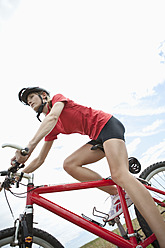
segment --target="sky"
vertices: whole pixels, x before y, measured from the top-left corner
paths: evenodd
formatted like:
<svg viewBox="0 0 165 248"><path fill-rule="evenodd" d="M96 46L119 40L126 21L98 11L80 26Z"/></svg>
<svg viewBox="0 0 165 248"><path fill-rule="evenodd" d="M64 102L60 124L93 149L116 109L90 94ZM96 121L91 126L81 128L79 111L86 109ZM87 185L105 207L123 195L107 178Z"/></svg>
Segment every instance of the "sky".
<svg viewBox="0 0 165 248"><path fill-rule="evenodd" d="M141 163L143 169L151 164L165 159L165 102L164 98L165 84L165 60L164 1L159 0L155 1L109 0L72 0L68 1L46 0L0 0L0 80L2 88L1 95L1 125L0 144L8 142L26 146L37 130L40 124L31 109L21 104L18 100L18 93L21 88L31 86L39 86L47 89L52 95L60 93L80 104L103 110L114 115L122 121L126 129L126 143L129 156L136 156ZM54 143L49 155L43 166L35 172L35 184L54 184L70 182L76 182L63 169L63 162L66 157L82 145L89 141L88 137L76 134L72 135L59 135L58 140ZM96 237L62 219L36 207L35 221L39 222L38 227L51 233L61 241L66 248L77 248ZM105 205L106 194L96 189L77 192L69 192L55 195L57 202L63 206L79 214L91 215L93 206L106 210L109 206ZM0 214L0 229L11 226L13 221L3 194L0 193L0 205L2 210ZM8 167L11 159L14 155L14 151L8 148L4 149L0 149L1 160L0 171ZM109 170L105 159L90 166L104 177L109 176ZM15 198L9 195L11 205L16 217L20 212L20 206L24 207L24 200ZM40 142L29 161L35 158L43 145L43 141ZM56 199L53 194L50 199Z"/></svg>

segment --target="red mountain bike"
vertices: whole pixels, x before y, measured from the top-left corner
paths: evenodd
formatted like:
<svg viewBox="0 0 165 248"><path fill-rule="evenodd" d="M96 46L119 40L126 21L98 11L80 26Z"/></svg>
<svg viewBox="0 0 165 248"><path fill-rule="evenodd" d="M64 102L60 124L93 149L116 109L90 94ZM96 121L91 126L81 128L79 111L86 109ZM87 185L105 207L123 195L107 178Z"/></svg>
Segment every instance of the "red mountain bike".
<svg viewBox="0 0 165 248"><path fill-rule="evenodd" d="M88 231L110 242L118 247L125 248L139 248L146 247L150 244L157 248L159 247L158 243L155 236L144 219L135 207L136 215L141 227L140 229L136 230L134 229L124 196L124 192L121 187L117 185L126 225L126 229L121 225L119 216L110 222L108 220L108 215L100 212L94 208L93 214L102 218L102 222L98 222L84 215L80 216L68 210L45 198L41 194L53 193L60 192L92 188L111 185L116 185L111 178L104 179L97 181L67 184L47 186L49 185L39 186L35 186L33 180L33 176L29 174L18 173L18 170L23 166L16 162L15 165L6 171L1 171L0 176L5 176L5 179L1 185L5 192L5 190L11 191L11 187L16 183L18 188L22 178L26 178L28 181L27 186L25 210L14 223L14 227L8 228L0 231L0 247L17 247L24 248L33 247L56 248L60 248L64 247L56 238L42 230L33 227L33 205L36 204ZM146 188L152 192L154 200L163 215L165 211L165 185L164 181L165 177L165 162L160 162L149 167L136 179L139 180L144 184ZM137 159L133 158L129 159L130 170L133 174L139 172L140 164ZM104 228L107 223L111 225L117 224L119 228L121 235L118 235ZM3 146L9 146L17 149L21 149L22 154L26 155L28 151L17 146L8 144ZM141 228L145 235L142 237ZM17 179L19 175L19 181Z"/></svg>

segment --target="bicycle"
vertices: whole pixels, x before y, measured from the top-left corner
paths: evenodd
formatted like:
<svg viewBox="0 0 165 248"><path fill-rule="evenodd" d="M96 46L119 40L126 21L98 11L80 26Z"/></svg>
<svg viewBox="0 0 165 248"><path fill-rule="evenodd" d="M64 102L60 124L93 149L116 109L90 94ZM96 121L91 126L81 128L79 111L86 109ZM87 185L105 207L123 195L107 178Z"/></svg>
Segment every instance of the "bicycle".
<svg viewBox="0 0 165 248"><path fill-rule="evenodd" d="M82 182L58 185L50 185L34 186L33 175L18 172L23 166L15 161L15 164L6 171L1 171L0 176L5 176L5 179L1 185L2 189L11 191L10 189L15 183L19 188L22 178L26 178L28 180L26 196L26 205L24 211L15 222L13 227L5 229L0 231L0 247L5 247L5 245L10 245L10 247L16 247L25 248L32 247L32 244L36 244L40 247L49 248L62 248L64 247L56 238L42 230L33 227L33 205L35 204L48 210L57 215L94 234L110 242L118 247L125 248L138 248L147 247L150 243L155 247L159 247L154 234L149 230L144 240L139 232L141 230L134 230L129 212L124 195L125 194L122 188L114 183L110 177L98 181ZM102 218L102 222L99 222L84 215L80 216L62 207L40 195L41 194L53 193L76 190L82 189L95 188L110 185L116 185L118 190L127 228L126 231L120 222L120 218L118 217L111 221L108 221L108 215L99 211L94 208L93 211L93 215ZM153 169L146 169L137 180L140 180L145 186L149 190L157 194L153 197L154 201L161 207L161 210L164 214L165 202L164 203L165 193L164 187L160 189L151 185L150 181L165 169L165 162L163 162L160 170L158 162L157 166L151 166ZM133 173L138 173L142 167L136 158L130 158L129 161L130 171ZM121 233L121 236L110 231L104 228L107 223L111 225L117 224ZM148 231L148 225L140 214L135 208L139 222L143 231ZM15 145L6 144L4 147L8 146L13 148L20 149L22 154L26 155L28 152L27 148L23 149ZM97 147L93 147L93 149L97 149ZM161 200L158 196L162 196Z"/></svg>

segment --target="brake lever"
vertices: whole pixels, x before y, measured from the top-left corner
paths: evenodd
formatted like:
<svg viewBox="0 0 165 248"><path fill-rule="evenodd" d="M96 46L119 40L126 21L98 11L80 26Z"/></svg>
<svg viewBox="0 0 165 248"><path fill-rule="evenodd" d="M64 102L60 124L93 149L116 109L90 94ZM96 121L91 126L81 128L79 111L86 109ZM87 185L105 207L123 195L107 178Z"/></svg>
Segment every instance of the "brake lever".
<svg viewBox="0 0 165 248"><path fill-rule="evenodd" d="M20 162L19 164L15 159L14 161L12 161L13 166L12 166L7 170L10 172L15 173L20 169L25 167L25 164L21 164L20 166Z"/></svg>
<svg viewBox="0 0 165 248"><path fill-rule="evenodd" d="M8 190L10 187L11 181L10 183L9 178L7 181L7 179L2 183L1 187Z"/></svg>

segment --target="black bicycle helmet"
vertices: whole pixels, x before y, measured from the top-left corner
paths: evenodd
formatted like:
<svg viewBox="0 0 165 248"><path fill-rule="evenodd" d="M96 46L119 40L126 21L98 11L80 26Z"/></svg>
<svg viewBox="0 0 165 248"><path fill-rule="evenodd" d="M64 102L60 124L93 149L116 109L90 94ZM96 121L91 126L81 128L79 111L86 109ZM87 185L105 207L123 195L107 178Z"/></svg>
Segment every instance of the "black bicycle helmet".
<svg viewBox="0 0 165 248"><path fill-rule="evenodd" d="M25 105L29 105L27 102L27 98L29 94L34 93L41 92L41 91L45 92L48 96L50 96L49 92L46 90L42 88L38 87L27 87L29 88L25 88L21 89L21 90L18 95L20 101L24 103Z"/></svg>
<svg viewBox="0 0 165 248"><path fill-rule="evenodd" d="M19 92L18 96L20 101L24 103L25 105L29 105L27 101L27 98L29 94L34 93L40 92L44 92L49 96L50 96L49 92L46 90L42 88L38 87L27 87L29 88L24 88ZM40 118L39 117L42 112L45 105L46 105L46 101L44 104L43 101L43 100L40 94L37 96L39 96L41 100L41 104L37 111L37 117L40 122L41 122Z"/></svg>

